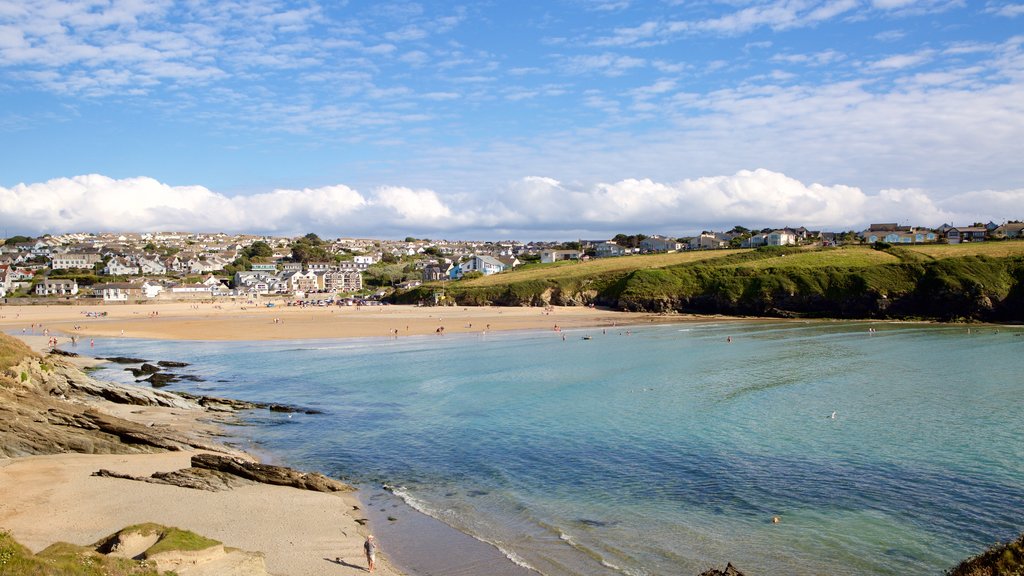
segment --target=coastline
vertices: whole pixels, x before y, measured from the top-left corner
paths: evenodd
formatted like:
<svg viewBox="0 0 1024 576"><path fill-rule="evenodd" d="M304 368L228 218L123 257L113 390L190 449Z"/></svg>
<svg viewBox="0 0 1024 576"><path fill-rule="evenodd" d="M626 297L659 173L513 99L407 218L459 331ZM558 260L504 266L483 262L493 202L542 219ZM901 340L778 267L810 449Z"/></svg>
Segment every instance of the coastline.
<svg viewBox="0 0 1024 576"><path fill-rule="evenodd" d="M90 337L128 337L161 340L271 340L366 337L398 337L440 334L459 333L480 333L489 331L534 330L632 325L714 319L726 321L730 318L673 314L633 313L583 307L426 307L399 305L333 307L262 306L236 302L194 304L190 303L126 304L0 306L0 330L16 335L41 335L43 330L78 336L87 349ZM86 316L86 312L107 313L99 317Z"/></svg>
<svg viewBox="0 0 1024 576"><path fill-rule="evenodd" d="M181 528L222 542L229 549L239 549L259 558L269 574L284 575L365 574L362 543L372 526L364 526L364 507L353 492L320 492L253 481L221 492L93 475L101 468L138 478L157 473L188 469L194 455L216 454L255 462L255 458L224 443L227 434L223 426L237 419L235 412L212 412L203 408L173 407L119 403L96 397L63 394L52 400L146 427L155 436L188 438L192 446L209 447L178 449L141 453L90 453L70 452L0 457L0 493L17 496L0 500L0 527L35 554L58 541L86 547L128 526L151 522ZM86 357L47 356L29 362L56 367L58 373L102 362ZM223 568L213 561L177 572L184 574L220 574ZM376 572L388 576L403 576L391 563L386 546ZM27 336L24 340L33 348L45 347L47 338Z"/></svg>
<svg viewBox="0 0 1024 576"><path fill-rule="evenodd" d="M91 477L101 467L137 477L186 468L194 451L138 455L55 454L0 459L0 491L22 494L21 502L14 507L0 506L0 526L36 553L57 540L86 545L129 525L152 522L176 526L223 541L227 545L264 554L271 574L340 574L364 572L361 550L363 536L379 526L385 559L378 569L383 574L429 573L474 574L482 570L502 576L524 576L537 573L521 566L496 547L461 532L380 489L367 488L345 495L313 493L265 485L232 490L230 496L127 480ZM189 310L173 309L174 323L154 323L134 309L105 323L89 317L89 330L75 331L77 307L16 307L12 324L11 306L2 307L0 326L45 358L51 336L57 336L61 348L86 354L97 351L89 347L87 337L118 334L128 326L136 337L153 338L152 326L159 326L162 339L180 339L176 322L186 323L208 337L210 324L231 324L231 340L310 338L309 324L298 316L305 311L313 322L323 321L324 317L296 307L277 324L267 315L239 309L223 314L203 314L189 306ZM200 436L257 461L259 449L239 451L223 443L230 420L208 414L102 402L94 404L109 414L162 429ZM447 317L492 325L501 320L505 330L551 329L547 322L556 321L567 329L589 325L620 325L640 323L647 316L623 319L607 312L572 314L533 310L509 314L504 310L463 309ZM419 308L394 307L399 314L364 315L360 328L333 333L332 338L363 337L382 328L386 320L405 319L417 327L409 332L425 334L426 327L444 318ZM290 325L291 329L253 334L238 328L255 318L272 326ZM95 367L108 361L79 354L59 359L82 369ZM241 528L229 529L224 519L233 508L245 512ZM62 512L54 521L39 522L52 508ZM453 333L472 333L468 322L449 330ZM273 537L252 528L274 525ZM281 515L298 518L299 524L278 522ZM78 347L70 347L68 331L79 337ZM372 509L383 498L387 500L388 511ZM172 508L153 504L170 500L177 504ZM284 509L269 502L290 502ZM264 460L274 462L273 454L262 454ZM143 323L147 328L145 336L138 334Z"/></svg>

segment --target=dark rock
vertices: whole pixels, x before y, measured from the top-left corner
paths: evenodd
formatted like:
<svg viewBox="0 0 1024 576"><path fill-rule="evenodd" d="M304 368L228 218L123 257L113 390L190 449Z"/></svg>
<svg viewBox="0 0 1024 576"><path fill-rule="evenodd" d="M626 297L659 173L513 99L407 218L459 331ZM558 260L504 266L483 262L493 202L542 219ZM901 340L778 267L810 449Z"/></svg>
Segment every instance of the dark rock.
<svg viewBox="0 0 1024 576"><path fill-rule="evenodd" d="M203 382L206 380L196 375L189 374L177 375L181 380L185 380L193 382Z"/></svg>
<svg viewBox="0 0 1024 576"><path fill-rule="evenodd" d="M169 368L182 367L186 367L190 364L185 362L172 361L168 361L164 360L165 361L158 361L157 364L159 366Z"/></svg>
<svg viewBox="0 0 1024 576"><path fill-rule="evenodd" d="M154 373L150 376L142 381L150 382L151 386L158 388L164 387L173 382L178 381L178 376L173 374L161 373Z"/></svg>
<svg viewBox="0 0 1024 576"><path fill-rule="evenodd" d="M57 348L55 348L50 351L50 355L55 355L69 357L78 357L80 354L64 350Z"/></svg>
<svg viewBox="0 0 1024 576"><path fill-rule="evenodd" d="M353 488L339 481L327 477L318 473L304 473L290 468L256 463L237 458L210 454L196 454L191 458L192 467L222 472L257 482L275 485L288 486L314 491L327 492L349 491Z"/></svg>
<svg viewBox="0 0 1024 576"><path fill-rule="evenodd" d="M105 358L99 358L101 359L116 363L123 364L139 364L144 363L149 361L145 359L126 357L107 357Z"/></svg>
<svg viewBox="0 0 1024 576"><path fill-rule="evenodd" d="M728 562L726 568L723 570L714 569L710 569L700 574L699 576L743 576L743 574L729 563Z"/></svg>

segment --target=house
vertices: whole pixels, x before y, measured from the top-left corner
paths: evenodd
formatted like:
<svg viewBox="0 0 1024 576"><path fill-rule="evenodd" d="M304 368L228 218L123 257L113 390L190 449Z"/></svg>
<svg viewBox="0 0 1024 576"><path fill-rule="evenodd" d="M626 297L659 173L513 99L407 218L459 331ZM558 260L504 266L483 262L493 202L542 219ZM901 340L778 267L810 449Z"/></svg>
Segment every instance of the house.
<svg viewBox="0 0 1024 576"><path fill-rule="evenodd" d="M143 294L142 289L142 285L129 283L108 283L106 284L97 284L92 287L94 295L101 297L104 302L126 302L130 299L139 299Z"/></svg>
<svg viewBox="0 0 1024 576"><path fill-rule="evenodd" d="M103 269L103 274L108 275L130 275L139 274L139 267L131 263L127 258L121 257L113 257Z"/></svg>
<svg viewBox="0 0 1024 576"><path fill-rule="evenodd" d="M595 247L596 257L600 258L603 257L613 257L622 256L627 253L627 248L611 241L599 242Z"/></svg>
<svg viewBox="0 0 1024 576"><path fill-rule="evenodd" d="M158 257L154 256L150 258L140 258L138 261L138 266L141 274L148 275L164 275L167 273L167 269L164 263L160 261Z"/></svg>
<svg viewBox="0 0 1024 576"><path fill-rule="evenodd" d="M868 229L861 233L861 237L868 243L883 242L891 244L916 244L937 241L939 235L934 231L907 226L902 226L895 223L882 223L880 224L871 224Z"/></svg>
<svg viewBox="0 0 1024 576"><path fill-rule="evenodd" d="M97 263L101 261L100 255L96 253L69 252L64 254L56 254L51 257L51 267L56 270L63 270L75 268L82 269L91 269Z"/></svg>
<svg viewBox="0 0 1024 576"><path fill-rule="evenodd" d="M448 278L453 267L452 263L448 261L436 263L429 263L423 268L422 279L425 282L439 281Z"/></svg>
<svg viewBox="0 0 1024 576"><path fill-rule="evenodd" d="M75 280L57 279L47 279L35 286L35 294L38 296L70 296L78 294L79 288Z"/></svg>
<svg viewBox="0 0 1024 576"><path fill-rule="evenodd" d="M658 235L653 235L640 241L640 247L641 251L650 252L668 252L677 251L680 247L679 243L676 239Z"/></svg>
<svg viewBox="0 0 1024 576"><path fill-rule="evenodd" d="M583 254L578 250L541 250L540 255L541 259L541 263L551 263L564 260L579 260Z"/></svg>
<svg viewBox="0 0 1024 576"><path fill-rule="evenodd" d="M318 278L316 273L311 271L306 272L298 271L286 272L281 278L286 282L288 291L293 292L300 292L304 293L315 292L322 289L319 284Z"/></svg>
<svg viewBox="0 0 1024 576"><path fill-rule="evenodd" d="M490 275L504 271L508 266L493 256L481 255L473 255L468 261L461 264L462 275L470 271L478 271L485 275Z"/></svg>
<svg viewBox="0 0 1024 576"><path fill-rule="evenodd" d="M957 244L967 242L977 242L984 241L987 231L985 227L956 227L948 230L946 234L948 244Z"/></svg>
<svg viewBox="0 0 1024 576"><path fill-rule="evenodd" d="M995 238L1006 238L1008 239L1024 237L1024 223L1014 222L1016 223L1007 223L999 226L993 230L992 235Z"/></svg>
<svg viewBox="0 0 1024 576"><path fill-rule="evenodd" d="M353 261L356 264L364 268L369 266L375 263L374 257L369 255L362 255L360 256L354 256Z"/></svg>
<svg viewBox="0 0 1024 576"><path fill-rule="evenodd" d="M768 234L764 233L757 233L744 240L740 244L741 248L755 248L768 245Z"/></svg>
<svg viewBox="0 0 1024 576"><path fill-rule="evenodd" d="M766 239L766 245L771 246L780 246L795 245L797 242L797 236L794 232L787 229L779 229L768 233Z"/></svg>
<svg viewBox="0 0 1024 576"><path fill-rule="evenodd" d="M276 264L272 263L252 263L250 267L250 271L268 272L272 274L276 273L277 269Z"/></svg>
<svg viewBox="0 0 1024 576"><path fill-rule="evenodd" d="M699 235L692 238L689 243L689 249L695 250L702 249L718 249L728 247L728 241L723 235L711 232L703 232Z"/></svg>

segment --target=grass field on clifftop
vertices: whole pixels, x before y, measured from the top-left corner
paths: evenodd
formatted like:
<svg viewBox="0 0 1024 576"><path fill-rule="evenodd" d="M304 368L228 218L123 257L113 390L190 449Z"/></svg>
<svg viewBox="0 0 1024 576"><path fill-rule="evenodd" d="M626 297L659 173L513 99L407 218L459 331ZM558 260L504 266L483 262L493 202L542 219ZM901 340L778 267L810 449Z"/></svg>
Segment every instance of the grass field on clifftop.
<svg viewBox="0 0 1024 576"><path fill-rule="evenodd" d="M595 259L587 261L565 261L549 264L530 264L504 273L481 277L459 282L459 286L474 287L496 286L514 282L537 280L550 281L557 281L606 275L610 273L627 273L635 270L661 268L683 264L716 259L751 251L748 249L733 249L729 250L714 250L627 256Z"/></svg>

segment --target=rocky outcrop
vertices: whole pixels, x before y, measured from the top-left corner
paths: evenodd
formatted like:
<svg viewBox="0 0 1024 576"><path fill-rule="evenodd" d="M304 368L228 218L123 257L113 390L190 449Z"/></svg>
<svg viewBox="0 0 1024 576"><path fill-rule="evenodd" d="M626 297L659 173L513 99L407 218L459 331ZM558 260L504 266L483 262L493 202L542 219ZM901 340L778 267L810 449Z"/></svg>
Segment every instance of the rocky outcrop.
<svg viewBox="0 0 1024 576"><path fill-rule="evenodd" d="M103 469L93 473L94 476L118 478L211 491L221 491L255 483L269 484L322 492L340 492L354 490L351 486L317 473L306 473L285 467L262 464L239 458L223 456L215 454L197 454L192 457L190 468L169 472L158 472L148 477L138 477Z"/></svg>
<svg viewBox="0 0 1024 576"><path fill-rule="evenodd" d="M710 569L700 574L699 576L743 576L743 574L729 563L728 562L726 568L723 570L714 569Z"/></svg>
<svg viewBox="0 0 1024 576"><path fill-rule="evenodd" d="M196 454L191 459L192 467L202 469L226 473L256 482L284 486L288 486L313 491L328 492L351 491L352 487L318 473L310 473L298 471L290 468L257 463L238 458L212 454Z"/></svg>

